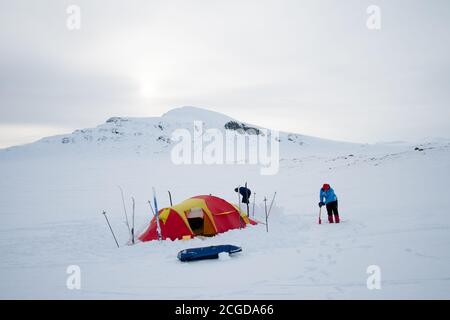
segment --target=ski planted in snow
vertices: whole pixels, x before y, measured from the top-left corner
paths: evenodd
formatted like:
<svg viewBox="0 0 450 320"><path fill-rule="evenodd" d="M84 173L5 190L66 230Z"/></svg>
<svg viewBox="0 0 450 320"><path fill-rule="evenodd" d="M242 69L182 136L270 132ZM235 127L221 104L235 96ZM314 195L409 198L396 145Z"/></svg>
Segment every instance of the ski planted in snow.
<svg viewBox="0 0 450 320"><path fill-rule="evenodd" d="M128 219L124 197L123 188L122 190L121 186L118 186L121 192L121 194L123 205L124 212L125 218L125 223L128 229L130 237L131 235L131 230Z"/></svg>
<svg viewBox="0 0 450 320"><path fill-rule="evenodd" d="M152 212L153 216L157 216L156 215L154 211L153 207L150 200L149 199L148 203Z"/></svg>
<svg viewBox="0 0 450 320"><path fill-rule="evenodd" d="M156 194L155 188L154 187L152 188L153 192L153 199L154 203L155 217L157 226L157 230L158 240L161 241L162 239L160 224L159 219L159 215L157 203Z"/></svg>

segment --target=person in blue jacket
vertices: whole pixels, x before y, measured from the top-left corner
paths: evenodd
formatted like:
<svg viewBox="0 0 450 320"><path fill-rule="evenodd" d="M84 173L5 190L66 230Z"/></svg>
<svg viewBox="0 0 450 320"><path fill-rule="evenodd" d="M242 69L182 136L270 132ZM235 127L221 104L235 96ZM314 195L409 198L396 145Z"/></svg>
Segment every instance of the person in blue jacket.
<svg viewBox="0 0 450 320"><path fill-rule="evenodd" d="M327 210L329 223L340 223L340 220L338 210L338 200L333 188L331 188L329 184L324 184L322 188L320 190L320 198L319 207L321 207L325 205ZM334 216L334 222L333 219L333 214Z"/></svg>

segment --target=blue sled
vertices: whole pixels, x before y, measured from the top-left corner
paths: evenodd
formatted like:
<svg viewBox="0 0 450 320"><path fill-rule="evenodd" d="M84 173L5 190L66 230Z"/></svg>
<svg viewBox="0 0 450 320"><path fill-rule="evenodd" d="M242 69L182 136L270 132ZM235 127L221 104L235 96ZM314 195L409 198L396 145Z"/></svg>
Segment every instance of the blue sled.
<svg viewBox="0 0 450 320"><path fill-rule="evenodd" d="M232 245L220 245L216 246L213 246L196 248L186 249L179 252L177 256L179 260L184 262L201 260L210 259L218 259L220 253L225 252L229 253L230 255L242 251L243 248Z"/></svg>

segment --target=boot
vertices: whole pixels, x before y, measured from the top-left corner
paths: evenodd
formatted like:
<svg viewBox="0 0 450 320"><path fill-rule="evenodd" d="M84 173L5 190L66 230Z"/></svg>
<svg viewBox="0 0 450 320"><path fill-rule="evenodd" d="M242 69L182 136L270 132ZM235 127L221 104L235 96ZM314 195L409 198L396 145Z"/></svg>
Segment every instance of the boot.
<svg viewBox="0 0 450 320"><path fill-rule="evenodd" d="M334 214L335 222L336 223L340 223L340 219L338 214Z"/></svg>
<svg viewBox="0 0 450 320"><path fill-rule="evenodd" d="M330 223L334 223L333 219L333 215L328 215L328 222Z"/></svg>

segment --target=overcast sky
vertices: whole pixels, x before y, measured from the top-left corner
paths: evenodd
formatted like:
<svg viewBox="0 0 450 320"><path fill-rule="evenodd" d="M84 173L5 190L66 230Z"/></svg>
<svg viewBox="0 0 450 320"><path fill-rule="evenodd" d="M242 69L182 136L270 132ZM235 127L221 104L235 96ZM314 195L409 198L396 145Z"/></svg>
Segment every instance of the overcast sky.
<svg viewBox="0 0 450 320"><path fill-rule="evenodd" d="M364 0L294 0L290 1L208 0L49 1L0 0L0 147L32 141L41 137L97 125L112 116L158 116L172 108L187 105L208 108L257 125L340 140L363 142L402 140L412 141L426 137L450 137L450 0L398 0L394 1ZM81 30L69 30L66 25L68 16L66 9L73 3L81 8ZM369 5L377 5L381 10L381 30L369 30L366 24L369 15L366 11Z"/></svg>

